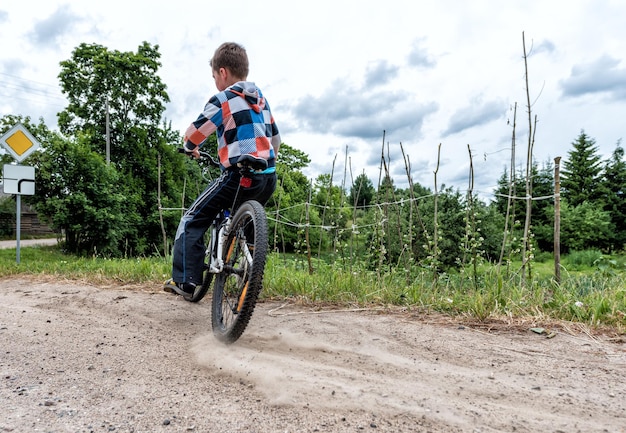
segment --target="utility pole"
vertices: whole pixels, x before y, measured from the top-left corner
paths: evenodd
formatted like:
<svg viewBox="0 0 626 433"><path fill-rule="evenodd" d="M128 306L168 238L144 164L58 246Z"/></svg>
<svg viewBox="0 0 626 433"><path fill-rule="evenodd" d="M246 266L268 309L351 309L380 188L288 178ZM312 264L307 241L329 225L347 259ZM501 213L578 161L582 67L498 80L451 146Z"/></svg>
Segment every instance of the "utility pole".
<svg viewBox="0 0 626 433"><path fill-rule="evenodd" d="M105 102L105 123L106 121L105 129L106 151L106 162L108 166L110 163L110 138L109 115L109 108L108 97L107 95Z"/></svg>

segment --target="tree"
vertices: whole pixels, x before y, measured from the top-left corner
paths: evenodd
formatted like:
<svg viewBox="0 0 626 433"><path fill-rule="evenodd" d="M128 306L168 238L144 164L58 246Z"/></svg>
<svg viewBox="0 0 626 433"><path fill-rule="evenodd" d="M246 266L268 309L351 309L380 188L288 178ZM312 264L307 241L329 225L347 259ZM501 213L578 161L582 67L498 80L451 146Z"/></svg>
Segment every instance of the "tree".
<svg viewBox="0 0 626 433"><path fill-rule="evenodd" d="M601 181L602 169L601 158L598 154L598 149L595 144L595 140L586 135L583 129L578 137L572 144L574 150L568 151L568 158L563 164L561 187L561 193L563 198L567 200L568 204L573 207L577 206L586 201L593 203L601 201L604 195L604 186Z"/></svg>
<svg viewBox="0 0 626 433"><path fill-rule="evenodd" d="M75 136L78 131L87 132L92 135L94 150L104 155L105 151L107 124L108 117L111 154L111 161L121 164L135 154L137 142L133 128L148 130L158 127L169 98L164 85L157 74L160 67L158 45L152 46L145 41L138 48L137 53L112 51L98 44L82 44L72 52L72 58L61 62L61 71L59 75L62 90L70 104L58 115L60 131L69 136ZM140 143L149 147L153 143Z"/></svg>
<svg viewBox="0 0 626 433"><path fill-rule="evenodd" d="M541 251L553 251L553 221L548 216L545 210L553 204L554 184L554 164L548 160L540 167L534 162L530 171L533 181L532 195L535 199L533 203L533 221L532 228L537 245ZM506 215L509 190L509 176L505 171L498 181L495 204L496 208L502 215ZM513 202L512 213L516 221L523 221L526 216L526 207L519 204L520 200L519 195L525 188L525 173L520 172L516 177L513 192L518 195ZM520 228L513 226L508 228L519 238L523 235Z"/></svg>
<svg viewBox="0 0 626 433"><path fill-rule="evenodd" d="M601 250L607 248L607 241L610 237L611 225L611 221L609 213L596 206L589 202L584 202L577 206L572 206L564 201L561 205L561 247L564 252L579 251L590 249L596 249Z"/></svg>
<svg viewBox="0 0 626 433"><path fill-rule="evenodd" d="M502 235L505 225L504 220L506 215L499 212L493 202L488 205L481 203L477 206L478 213L477 217L480 221L479 227L483 238L482 248L484 252L484 258L494 263L498 261L501 250L503 240Z"/></svg>
<svg viewBox="0 0 626 433"><path fill-rule="evenodd" d="M452 188L442 185L438 195L438 222L439 226L438 233L438 248L439 250L438 261L443 270L454 267L458 264L458 260L462 255L461 247L463 243L463 238L465 234L465 221L464 221L466 205L459 191ZM421 206L423 214L427 215L426 220L427 227L430 233L434 233L434 197L428 197Z"/></svg>
<svg viewBox="0 0 626 433"><path fill-rule="evenodd" d="M309 156L304 152L298 149L283 143L281 143L276 163L279 170L284 172L301 170L309 165L311 161Z"/></svg>
<svg viewBox="0 0 626 433"><path fill-rule="evenodd" d="M162 202L173 202L180 206L185 180L184 156L177 154L175 147L180 146L181 136L164 123L160 125L165 106L169 99L164 85L157 73L160 66L158 45L154 46L144 42L135 53L114 51L97 44L82 44L73 51L71 59L61 62L60 78L62 91L66 94L69 104L59 115L60 131L76 141L80 137L80 142L101 155L105 155L107 136L110 142L110 164L118 173L119 190L125 191L126 218L129 223L124 239L124 254L137 255L158 251L163 242L157 195L160 185L162 193ZM164 222L167 232L173 233L180 214L168 213ZM159 186L159 164L162 168Z"/></svg>
<svg viewBox="0 0 626 433"><path fill-rule="evenodd" d="M611 230L610 249L613 251L622 251L626 245L626 163L624 160L624 150L618 141L617 145L610 159L605 163L604 170L604 187L607 192L605 198L605 205L604 209L609 212L611 221L613 225L613 230Z"/></svg>
<svg viewBox="0 0 626 433"><path fill-rule="evenodd" d="M5 197L0 197L0 238L7 237L14 237L14 230L12 226L12 222L14 222L16 218L16 204L14 201L12 196Z"/></svg>
<svg viewBox="0 0 626 433"><path fill-rule="evenodd" d="M347 221L349 220L351 208L345 206L344 200L345 194L341 187L333 184L330 174L321 174L315 180L312 195L312 203L318 210L318 212L321 216L321 223L324 228L318 240L318 247L320 250L322 246L333 246L333 252L337 249L337 242L345 239L349 233L345 229Z"/></svg>
<svg viewBox="0 0 626 433"><path fill-rule="evenodd" d="M269 230L272 248L278 249L280 244L282 251L295 251L299 249L304 239L302 227L304 223L306 204L308 200L310 185L309 181L303 173L299 170L308 166L310 159L307 154L282 142L276 163L278 183L276 190L266 206L267 213L269 217ZM319 224L319 217L316 208L309 213L310 224Z"/></svg>
<svg viewBox="0 0 626 433"><path fill-rule="evenodd" d="M349 198L349 204L361 208L366 208L372 201L375 194L375 190L373 184L364 172L363 173L357 176L350 191Z"/></svg>
<svg viewBox="0 0 626 433"><path fill-rule="evenodd" d="M126 212L126 198L123 188L120 188L118 174L113 167L107 165L102 157L90 149L88 139L72 142L56 135L41 155L39 161L37 199L36 208L39 213L46 216L54 228L65 233L65 247L71 253L115 256L119 255L120 239L125 238L131 222L129 218L131 214Z"/></svg>

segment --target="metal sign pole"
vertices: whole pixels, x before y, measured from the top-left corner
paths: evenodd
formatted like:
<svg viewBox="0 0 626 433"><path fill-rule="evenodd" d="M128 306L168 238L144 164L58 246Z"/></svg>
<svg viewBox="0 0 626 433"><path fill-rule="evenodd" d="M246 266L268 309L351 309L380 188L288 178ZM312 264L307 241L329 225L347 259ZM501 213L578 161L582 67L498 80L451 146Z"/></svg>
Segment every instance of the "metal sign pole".
<svg viewBox="0 0 626 433"><path fill-rule="evenodd" d="M21 195L17 193L16 198L17 207L16 212L16 242L17 240L16 249L16 263L20 265L20 243L21 221Z"/></svg>
<svg viewBox="0 0 626 433"><path fill-rule="evenodd" d="M21 123L17 123L8 131L0 137L0 143L13 157L19 163L17 165L5 164L3 170L3 187L4 193L15 194L16 196L17 215L16 220L16 262L20 265L20 245L21 223L21 194L34 195L35 191L35 168L28 166L21 166L19 164L33 152L39 148L40 144L37 140Z"/></svg>

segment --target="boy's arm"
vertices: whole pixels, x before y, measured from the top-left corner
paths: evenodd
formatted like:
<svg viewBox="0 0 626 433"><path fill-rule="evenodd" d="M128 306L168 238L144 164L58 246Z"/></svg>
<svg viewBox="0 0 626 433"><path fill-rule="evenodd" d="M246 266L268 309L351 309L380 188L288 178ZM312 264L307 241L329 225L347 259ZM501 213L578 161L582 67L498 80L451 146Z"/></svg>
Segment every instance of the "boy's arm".
<svg viewBox="0 0 626 433"><path fill-rule="evenodd" d="M277 157L278 155L279 150L281 142L281 139L279 134L277 130L276 134L271 137L271 144L273 148L274 152L274 156Z"/></svg>
<svg viewBox="0 0 626 433"><path fill-rule="evenodd" d="M274 151L274 156L277 157L278 155L279 150L281 142L281 139L279 131L277 126L273 117L274 116L270 114L271 134L272 134L270 139L271 145Z"/></svg>
<svg viewBox="0 0 626 433"><path fill-rule="evenodd" d="M199 146L207 139L209 135L215 132L221 119L221 108L216 97L212 97L206 105L204 110L195 121L190 124L185 133L183 141L184 141L184 147L187 153L191 153L195 155L198 151Z"/></svg>

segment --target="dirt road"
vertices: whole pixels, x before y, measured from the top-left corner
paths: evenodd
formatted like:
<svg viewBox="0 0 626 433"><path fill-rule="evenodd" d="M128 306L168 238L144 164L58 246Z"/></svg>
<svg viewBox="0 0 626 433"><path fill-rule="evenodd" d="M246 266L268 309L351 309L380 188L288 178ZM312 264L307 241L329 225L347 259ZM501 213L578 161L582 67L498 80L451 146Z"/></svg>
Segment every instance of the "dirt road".
<svg viewBox="0 0 626 433"><path fill-rule="evenodd" d="M20 239L20 247L35 246L56 245L59 241L55 238L45 238L41 239ZM0 249L4 249L17 248L17 240L2 240L0 243Z"/></svg>
<svg viewBox="0 0 626 433"><path fill-rule="evenodd" d="M566 327L537 334L527 330L531 325L485 329L459 324L438 316L413 314L406 311L316 311L302 306L265 302L259 305L246 332L236 344L226 347L213 340L210 329L210 302L193 304L153 288L99 288L81 284L0 279L0 406L0 432L497 432L626 432L626 348L622 337L594 336Z"/></svg>

